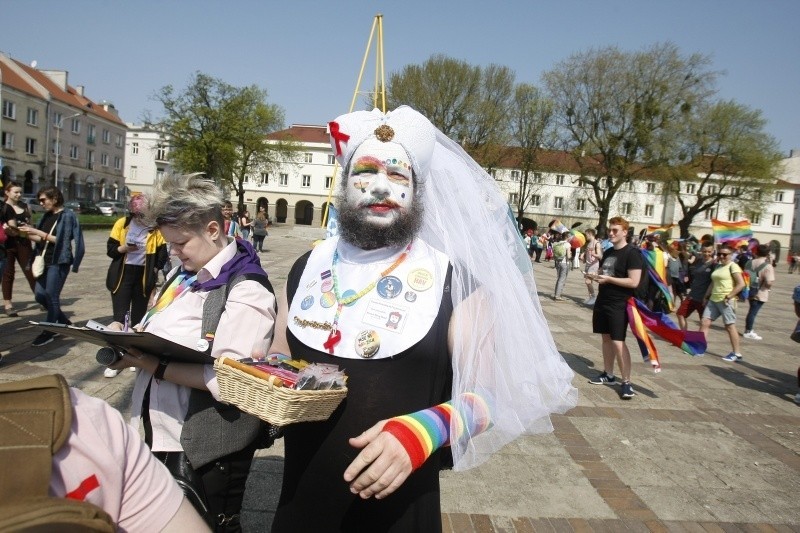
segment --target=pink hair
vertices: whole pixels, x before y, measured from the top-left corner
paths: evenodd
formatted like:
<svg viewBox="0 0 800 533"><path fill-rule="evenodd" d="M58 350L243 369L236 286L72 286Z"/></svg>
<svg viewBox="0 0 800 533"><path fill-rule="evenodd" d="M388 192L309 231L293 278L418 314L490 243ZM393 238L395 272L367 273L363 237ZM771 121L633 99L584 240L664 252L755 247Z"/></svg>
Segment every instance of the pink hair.
<svg viewBox="0 0 800 533"><path fill-rule="evenodd" d="M132 197L129 202L129 209L132 214L139 214L144 212L148 207L148 202L146 196L142 194L139 194Z"/></svg>

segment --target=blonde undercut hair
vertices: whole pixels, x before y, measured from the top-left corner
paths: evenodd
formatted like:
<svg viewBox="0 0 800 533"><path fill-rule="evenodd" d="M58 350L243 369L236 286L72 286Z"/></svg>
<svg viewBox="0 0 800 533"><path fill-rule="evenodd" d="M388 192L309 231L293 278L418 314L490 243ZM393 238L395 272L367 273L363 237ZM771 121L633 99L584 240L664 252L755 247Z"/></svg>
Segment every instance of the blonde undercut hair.
<svg viewBox="0 0 800 533"><path fill-rule="evenodd" d="M149 208L145 215L145 222L152 227L170 226L188 230L201 231L210 221L217 221L221 226L224 222L222 208L224 203L222 189L211 180L204 177L203 173L167 176L155 184L149 199Z"/></svg>

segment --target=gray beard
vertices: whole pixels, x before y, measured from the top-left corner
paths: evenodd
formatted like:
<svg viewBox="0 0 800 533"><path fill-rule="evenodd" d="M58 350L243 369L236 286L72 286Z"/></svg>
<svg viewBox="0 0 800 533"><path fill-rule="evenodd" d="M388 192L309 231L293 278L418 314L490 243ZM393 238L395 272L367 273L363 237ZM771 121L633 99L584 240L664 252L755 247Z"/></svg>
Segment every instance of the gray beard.
<svg viewBox="0 0 800 533"><path fill-rule="evenodd" d="M418 232L422 224L424 211L419 197L415 198L408 210L401 211L398 219L388 226L377 225L368 221L366 212L359 209L342 195L338 215L338 226L339 234L344 241L364 250L371 250L389 246L396 246L408 244Z"/></svg>

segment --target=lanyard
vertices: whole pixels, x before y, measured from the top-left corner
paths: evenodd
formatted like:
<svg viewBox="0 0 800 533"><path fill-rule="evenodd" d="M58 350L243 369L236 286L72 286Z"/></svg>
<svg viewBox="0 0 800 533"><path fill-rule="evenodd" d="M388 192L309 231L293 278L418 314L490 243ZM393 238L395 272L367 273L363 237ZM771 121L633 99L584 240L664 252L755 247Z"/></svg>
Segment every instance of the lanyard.
<svg viewBox="0 0 800 533"><path fill-rule="evenodd" d="M142 323L142 326L145 326L153 316L160 312L168 306L175 300L181 296L194 282L198 278L196 274L189 276L189 273L181 272L161 294L158 299L155 305L148 310Z"/></svg>

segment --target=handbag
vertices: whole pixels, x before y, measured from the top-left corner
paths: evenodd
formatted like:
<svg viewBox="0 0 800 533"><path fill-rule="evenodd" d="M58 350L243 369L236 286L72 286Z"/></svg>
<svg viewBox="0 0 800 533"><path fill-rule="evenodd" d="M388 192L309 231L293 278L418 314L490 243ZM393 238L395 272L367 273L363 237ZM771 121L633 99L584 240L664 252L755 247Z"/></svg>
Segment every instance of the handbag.
<svg viewBox="0 0 800 533"><path fill-rule="evenodd" d="M37 279L44 274L45 268L45 261L44 257L49 241L45 238L45 244L40 254L34 257L31 269L32 275ZM52 235L57 225L59 220L57 219L52 226L48 236Z"/></svg>

